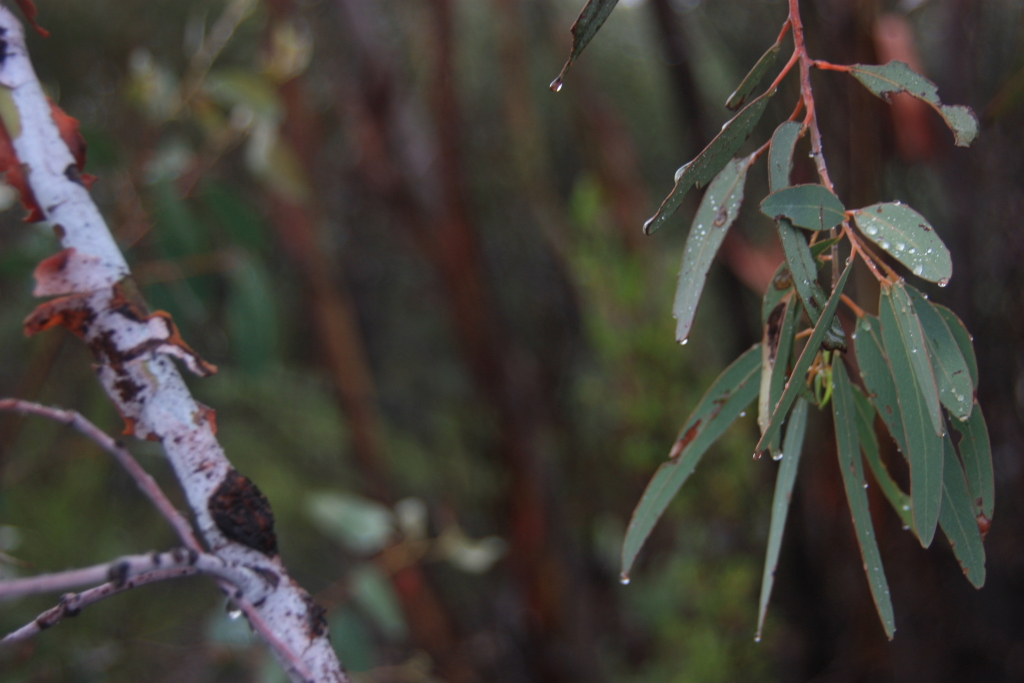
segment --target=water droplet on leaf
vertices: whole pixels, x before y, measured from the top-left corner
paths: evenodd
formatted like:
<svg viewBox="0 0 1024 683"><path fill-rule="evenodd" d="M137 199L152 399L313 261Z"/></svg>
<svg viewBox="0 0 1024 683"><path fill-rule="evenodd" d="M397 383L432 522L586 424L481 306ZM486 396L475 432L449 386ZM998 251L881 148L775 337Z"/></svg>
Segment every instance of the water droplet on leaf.
<svg viewBox="0 0 1024 683"><path fill-rule="evenodd" d="M553 92L557 93L561 91L563 84L561 77L556 77L549 85L549 89Z"/></svg>
<svg viewBox="0 0 1024 683"><path fill-rule="evenodd" d="M781 451L779 451L774 454L773 455L773 460L777 461L781 460L784 456L784 453Z"/></svg>
<svg viewBox="0 0 1024 683"><path fill-rule="evenodd" d="M630 582L630 578L627 574L623 573L620 576L620 583L623 585L628 585Z"/></svg>

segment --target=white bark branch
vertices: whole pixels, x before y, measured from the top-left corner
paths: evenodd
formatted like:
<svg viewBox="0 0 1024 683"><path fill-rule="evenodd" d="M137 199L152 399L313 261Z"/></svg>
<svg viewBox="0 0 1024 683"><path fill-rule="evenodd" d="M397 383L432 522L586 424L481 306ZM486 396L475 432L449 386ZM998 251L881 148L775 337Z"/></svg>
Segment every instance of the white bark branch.
<svg viewBox="0 0 1024 683"><path fill-rule="evenodd" d="M230 563L215 555L181 548L165 552L128 556L95 566L24 578L0 580L0 601L31 594L64 591L83 586L107 582L130 587L140 575L163 570L171 571L190 568L199 573L208 575L228 582L234 586L237 594L246 596L258 606L266 596L277 579L276 575L263 576L250 568Z"/></svg>
<svg viewBox="0 0 1024 683"><path fill-rule="evenodd" d="M91 198L79 179L72 155L60 137L26 51L22 26L4 6L0 8L0 94L13 105L0 107L2 119L39 206L60 239L65 250L43 261L36 270L36 294L59 297L42 303L26 321L26 331L40 331L57 324L65 325L83 339L96 359L100 382L136 437L159 440L193 510L200 533L210 551L229 563L250 567L262 576L276 575L278 581L259 606L247 594L240 598L255 629L262 623L277 658L294 681L348 682L328 639L323 610L290 578L277 553L269 504L249 480L235 472L214 436L212 411L195 403L170 356L177 357L199 375L213 371L180 338L167 314L149 314L130 280L127 265Z"/></svg>

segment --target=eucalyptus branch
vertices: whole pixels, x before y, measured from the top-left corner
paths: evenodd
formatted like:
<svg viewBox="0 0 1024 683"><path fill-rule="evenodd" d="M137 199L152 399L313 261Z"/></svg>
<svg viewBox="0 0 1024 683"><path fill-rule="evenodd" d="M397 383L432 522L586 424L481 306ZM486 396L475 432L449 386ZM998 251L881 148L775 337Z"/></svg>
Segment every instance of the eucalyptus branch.
<svg viewBox="0 0 1024 683"><path fill-rule="evenodd" d="M8 102L0 115L29 188L22 197L54 226L64 250L40 263L35 272L37 296L57 297L40 304L24 323L28 334L62 324L82 339L95 357L98 378L125 421L127 433L160 442L193 510L199 532L209 551L228 563L248 567L268 581L271 587L255 599L240 589L239 601L255 628L259 628L282 666L293 681L348 682L328 639L324 611L289 576L279 556L270 504L251 481L234 470L216 439L213 411L195 402L171 358L179 360L195 373L204 376L216 371L183 341L169 314L149 311L130 277L127 264L81 180L78 164L59 134L48 103L28 57L21 25L6 7L0 6L0 32L3 36L0 81Z"/></svg>

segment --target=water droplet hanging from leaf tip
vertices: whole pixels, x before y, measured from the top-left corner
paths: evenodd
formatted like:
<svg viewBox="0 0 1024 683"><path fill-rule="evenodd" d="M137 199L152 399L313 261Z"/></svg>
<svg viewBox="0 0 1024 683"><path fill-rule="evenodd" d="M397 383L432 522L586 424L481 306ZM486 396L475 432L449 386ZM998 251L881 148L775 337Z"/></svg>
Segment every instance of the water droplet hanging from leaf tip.
<svg viewBox="0 0 1024 683"><path fill-rule="evenodd" d="M630 577L624 571L620 576L620 583L623 585L628 585L630 582Z"/></svg>
<svg viewBox="0 0 1024 683"><path fill-rule="evenodd" d="M557 93L560 92L563 86L563 82L560 76L554 79L549 85L549 89L553 92Z"/></svg>

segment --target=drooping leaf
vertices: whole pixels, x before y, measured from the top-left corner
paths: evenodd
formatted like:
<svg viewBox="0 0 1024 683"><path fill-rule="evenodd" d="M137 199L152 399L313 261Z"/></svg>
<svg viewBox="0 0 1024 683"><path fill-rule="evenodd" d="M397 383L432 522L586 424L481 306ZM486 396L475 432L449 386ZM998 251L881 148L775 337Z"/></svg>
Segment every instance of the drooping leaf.
<svg viewBox="0 0 1024 683"><path fill-rule="evenodd" d="M772 137L768 160L769 182L770 192L775 192L789 186L794 149L802 128L802 124L792 121L786 121L778 126Z"/></svg>
<svg viewBox="0 0 1024 683"><path fill-rule="evenodd" d="M938 385L940 401L952 415L962 421L970 416L975 390L967 364L949 328L941 315L930 302L916 289L908 285L904 287L912 300L928 345L934 373Z"/></svg>
<svg viewBox="0 0 1024 683"><path fill-rule="evenodd" d="M738 214L743 198L746 174L754 157L731 160L709 185L696 214L685 245L673 309L673 316L677 319L676 336L677 341L684 342L688 336L710 267L725 236Z"/></svg>
<svg viewBox="0 0 1024 683"><path fill-rule="evenodd" d="M774 63L781 49L781 41L776 41L759 59L728 99L725 106L731 110L735 110L742 106L746 99L757 86Z"/></svg>
<svg viewBox="0 0 1024 683"><path fill-rule="evenodd" d="M878 318L866 315L858 320L855 339L855 350L862 379L874 406L901 452L907 457L905 433L895 384L881 336L881 326Z"/></svg>
<svg viewBox="0 0 1024 683"><path fill-rule="evenodd" d="M853 395L857 410L857 433L862 451L879 486L906 528L911 528L913 523L911 511L911 498L899 488L882 461L873 424L875 412L870 401L857 386L852 385Z"/></svg>
<svg viewBox="0 0 1024 683"><path fill-rule="evenodd" d="M897 202L876 204L853 211L854 221L865 236L908 268L917 276L930 281L945 284L952 275L952 262L948 250L925 218L911 208Z"/></svg>
<svg viewBox="0 0 1024 683"><path fill-rule="evenodd" d="M968 367L973 386L978 387L978 369L976 356L973 347L973 339L959 317L949 309L939 304L933 304L934 308L942 317L954 338Z"/></svg>
<svg viewBox="0 0 1024 683"><path fill-rule="evenodd" d="M971 108L961 105L945 105L939 100L935 84L914 71L904 62L892 61L884 65L868 65L856 64L849 67L850 73L874 94L888 102L891 94L905 92L929 104L941 115L954 134L956 146L968 147L978 135L978 121Z"/></svg>
<svg viewBox="0 0 1024 683"><path fill-rule="evenodd" d="M942 436L945 432L937 384L927 344L917 311L905 288L904 284L900 282L888 287L882 286L881 299L888 299L905 346L908 352L911 366L925 402L932 425L937 435ZM888 351L888 338L885 337L886 319L882 316L883 336ZM900 381L897 377L897 388Z"/></svg>
<svg viewBox="0 0 1024 683"><path fill-rule="evenodd" d="M622 577L626 581L636 557L655 524L706 451L757 396L759 384L761 352L759 344L752 347L724 370L708 390L686 421L669 454L669 460L661 465L650 481L633 513L623 542L622 557Z"/></svg>
<svg viewBox="0 0 1024 683"><path fill-rule="evenodd" d="M806 400L797 399L789 416L783 448L783 455L777 475L772 505L772 511L761 587L757 634L754 640L760 640L763 625L771 593L789 506L805 435L806 419L809 404Z"/></svg>
<svg viewBox="0 0 1024 683"><path fill-rule="evenodd" d="M772 413L772 417L755 449L755 453L760 453L768 447L781 427L783 420L805 383L806 375L822 344L839 304L840 296L852 269L852 262L846 266L840 277L836 287L829 299L826 306L812 332L794 367L793 371L783 390L782 394Z"/></svg>
<svg viewBox="0 0 1024 683"><path fill-rule="evenodd" d="M675 211L691 187L702 187L722 170L747 138L762 115L769 99L776 91L772 90L763 94L744 107L738 114L725 124L720 132L705 149L692 160L677 171L674 188L662 203L655 215L644 224L644 232L649 235L661 228L664 223Z"/></svg>
<svg viewBox="0 0 1024 683"><path fill-rule="evenodd" d="M788 375L788 367L795 340L796 325L800 315L800 307L790 299L787 306L778 335L776 354L773 365L768 390L768 403L769 409L764 416L764 425L770 419L771 411L777 404L783 392ZM769 445L769 449L775 458L779 455L779 433ZM759 426L762 426L760 411L759 413Z"/></svg>
<svg viewBox="0 0 1024 683"><path fill-rule="evenodd" d="M555 92L561 91L563 80L572 64L579 56L601 27L617 4L618 0L588 0L578 17L570 29L573 37L572 47L570 55L556 79L551 83L550 88Z"/></svg>
<svg viewBox="0 0 1024 683"><path fill-rule="evenodd" d="M870 514L856 425L857 413L851 386L842 359L837 359L832 368L833 388L832 402L839 464L858 542L873 599L887 636L891 641L895 630L894 616L888 588Z"/></svg>
<svg viewBox="0 0 1024 683"><path fill-rule="evenodd" d="M981 588L985 581L985 553L975 511L961 465L957 458L951 439L947 436L944 440L943 495L940 513L940 524L967 579L977 588Z"/></svg>
<svg viewBox="0 0 1024 683"><path fill-rule="evenodd" d="M788 220L783 218L776 221L779 234L793 283L804 305L812 324L816 324L826 300L825 292L818 283L817 278L818 272L817 263L801 232L792 226ZM836 320L825 335L825 348L831 350L839 348L845 349L845 335L840 324Z"/></svg>
<svg viewBox="0 0 1024 683"><path fill-rule="evenodd" d="M905 453L910 467L911 493L914 528L923 547L928 547L934 535L941 503L943 455L942 437L936 433L911 360L911 349L901 329L898 306L894 306L890 289L884 286L879 304L880 314L879 318L885 354L888 358L897 394L897 403L904 430ZM917 354L925 352L918 348ZM903 313L904 320L910 317Z"/></svg>
<svg viewBox="0 0 1024 683"><path fill-rule="evenodd" d="M963 464L970 495L979 515L978 524L987 526L991 521L994 510L994 477L990 442L986 424L979 405L975 402L970 418L965 422L951 421L952 428L960 434L960 440L957 445Z"/></svg>
<svg viewBox="0 0 1024 683"><path fill-rule="evenodd" d="M845 218L845 208L840 200L835 195L820 184L806 184L780 189L770 194L761 202L760 211L772 219L787 218L793 225L813 230L829 230L842 222Z"/></svg>

